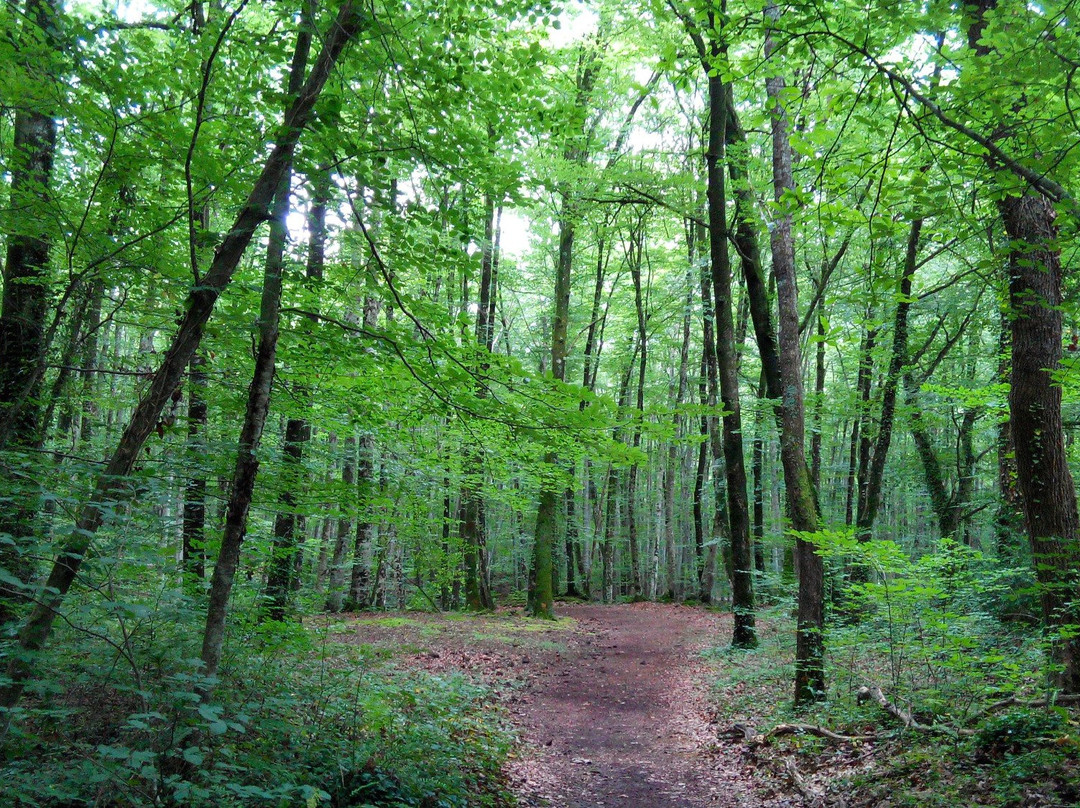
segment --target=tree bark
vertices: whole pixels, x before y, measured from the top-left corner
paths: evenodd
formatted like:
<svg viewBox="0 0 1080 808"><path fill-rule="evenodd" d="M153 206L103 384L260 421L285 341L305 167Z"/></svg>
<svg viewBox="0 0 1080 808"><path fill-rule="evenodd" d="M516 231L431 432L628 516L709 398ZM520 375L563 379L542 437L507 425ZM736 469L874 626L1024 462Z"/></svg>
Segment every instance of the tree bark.
<svg viewBox="0 0 1080 808"><path fill-rule="evenodd" d="M644 390L648 353L647 315L645 307L645 292L642 281L642 269L644 254L645 223L644 216L632 225L626 250L626 257L634 285L637 338L638 369L631 446L637 451L641 446L641 434L644 418ZM640 466L635 461L630 467L628 475L626 513L631 560L630 598L637 601L642 595L642 585L641 552L638 534L637 503L637 486Z"/></svg>
<svg viewBox="0 0 1080 808"><path fill-rule="evenodd" d="M19 213L12 218L3 270L3 295L0 301L0 447L26 451L38 445L42 438L40 387L47 354L46 319L50 294L49 259L52 238L47 225L57 126L51 110L43 107L18 106L14 121L13 159L7 168L12 172L9 207ZM31 547L35 540L37 506L29 492L14 491L14 507L5 507L0 520L0 531L13 541L0 543L0 567L22 584L0 583L0 628L14 621L27 598L27 590L33 571ZM58 26L60 14L58 0L26 0L24 37L29 41L39 37L46 50L56 52L60 47ZM19 487L36 476L31 472L9 477L9 485L17 479ZM47 89L40 98L50 98L53 92Z"/></svg>
<svg viewBox="0 0 1080 808"><path fill-rule="evenodd" d="M1010 304L1012 312L1012 370L1009 396L1011 425L1016 455L1017 480L1036 569L1044 622L1051 630L1065 630L1053 639L1052 656L1061 667L1056 680L1065 693L1080 693L1080 636L1066 627L1080 622L1076 604L1080 563L1076 493L1067 460L1062 423L1061 386L1053 379L1062 358L1062 272L1053 204L1030 191L1020 196L1008 195L999 203L1010 245Z"/></svg>
<svg viewBox="0 0 1080 808"><path fill-rule="evenodd" d="M742 648L756 647L752 562L749 525L749 513L742 436L732 304L731 270L727 247L726 196L723 165L725 131L727 120L726 87L717 69L708 79L709 111L709 134L706 154L710 256L715 312L717 363L722 407L723 445L725 463L732 567L732 597L734 616L732 646ZM722 53L720 47L714 44L711 54L718 67Z"/></svg>
<svg viewBox="0 0 1080 808"><path fill-rule="evenodd" d="M207 478L203 465L207 448L208 408L206 399L207 379L205 356L197 353L190 359L188 374L188 430L187 445L192 465L185 487L182 533L182 559L181 566L185 581L185 587L192 595L198 592L205 577L205 539Z"/></svg>
<svg viewBox="0 0 1080 808"><path fill-rule="evenodd" d="M785 83L779 75L772 29L780 19L780 9L770 1L766 6L767 33L765 47L765 60L772 63L765 87L769 101L773 149L773 183L777 214L771 233L771 245L777 288L780 363L782 388L781 421L781 458L792 528L801 533L815 533L820 525L816 500L805 457L805 424L796 271L789 196L794 190L791 152L786 111L781 100ZM824 565L812 542L800 534L795 541L799 579L794 692L795 705L801 705L823 699L825 695L824 657Z"/></svg>
<svg viewBox="0 0 1080 808"><path fill-rule="evenodd" d="M483 476L481 447L473 442L469 442L463 448L465 470L459 505L459 529L463 544L465 568L465 606L471 610L494 610L494 601L490 591L487 561L486 523L484 501L480 488ZM490 366L488 358L492 350L494 333L494 311L497 295L497 256L495 249L497 234L496 210L493 196L489 193L484 196L484 241L481 253L481 271L475 337L480 375L476 385L477 398L486 398L487 390L482 379Z"/></svg>
<svg viewBox="0 0 1080 808"><path fill-rule="evenodd" d="M349 493L349 500L341 504L344 512L338 517L336 536L329 568L328 591L325 607L328 613L338 613L342 611L346 594L346 557L353 534L353 523L349 511L356 501L357 439L351 434L345 441L344 455L341 478L343 490Z"/></svg>
<svg viewBox="0 0 1080 808"><path fill-rule="evenodd" d="M852 424L846 495L845 524L851 526L856 524L857 516L864 508L865 486L869 472L871 446L868 429L873 371L873 353L875 346L877 328L868 324L861 340L856 388L858 410Z"/></svg>

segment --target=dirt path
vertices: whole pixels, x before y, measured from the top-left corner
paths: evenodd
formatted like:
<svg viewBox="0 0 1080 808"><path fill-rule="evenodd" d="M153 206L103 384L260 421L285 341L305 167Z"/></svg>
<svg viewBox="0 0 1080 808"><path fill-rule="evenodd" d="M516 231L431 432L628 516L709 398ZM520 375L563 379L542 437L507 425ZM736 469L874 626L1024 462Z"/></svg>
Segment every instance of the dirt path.
<svg viewBox="0 0 1080 808"><path fill-rule="evenodd" d="M623 808L696 808L758 805L742 777L737 748L718 746L708 721L707 684L697 650L727 636L729 621L701 610L656 604L563 606L558 612L578 621L564 652L549 660L529 685L526 696L511 708L530 748L511 768L524 805L569 808L616 806Z"/></svg>
<svg viewBox="0 0 1080 808"><path fill-rule="evenodd" d="M492 615L390 614L355 618L338 639L371 645L407 665L438 673L460 670L491 685L508 710L525 743L510 767L508 773L522 808L545 806L552 808L761 808L766 804L752 794L751 783L757 773L742 744L717 743L716 728L710 724L709 672L698 651L729 642L731 628L730 616L674 605L644 603L607 606L562 604L556 612L573 620L552 625L507 611ZM772 808L793 803L783 800L766 803Z"/></svg>

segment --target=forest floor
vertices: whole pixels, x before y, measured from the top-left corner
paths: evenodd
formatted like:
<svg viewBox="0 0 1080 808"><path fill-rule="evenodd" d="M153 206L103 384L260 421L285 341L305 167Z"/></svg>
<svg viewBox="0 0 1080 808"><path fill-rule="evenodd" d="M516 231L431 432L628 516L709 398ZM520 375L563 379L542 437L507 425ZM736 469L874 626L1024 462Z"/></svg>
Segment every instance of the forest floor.
<svg viewBox="0 0 1080 808"><path fill-rule="evenodd" d="M655 808L712 808L798 805L801 799L753 791L759 763L739 744L719 740L709 697L710 665L700 651L726 643L731 617L696 608L650 603L614 605L561 604L557 623L543 624L510 612L481 617L412 614L361 618L342 627L345 641L362 643L392 654L403 664L435 672L461 671L493 686L523 741L509 767L508 778L521 806Z"/></svg>

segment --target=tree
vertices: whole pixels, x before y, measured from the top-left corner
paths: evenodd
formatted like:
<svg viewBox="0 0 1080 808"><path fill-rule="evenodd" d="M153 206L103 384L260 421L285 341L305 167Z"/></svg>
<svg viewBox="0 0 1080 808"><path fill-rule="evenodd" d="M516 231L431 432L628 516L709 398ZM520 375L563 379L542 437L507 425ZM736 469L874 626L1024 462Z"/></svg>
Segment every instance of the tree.
<svg viewBox="0 0 1080 808"><path fill-rule="evenodd" d="M816 533L819 521L817 503L805 456L805 424L798 305L791 212L794 190L787 115L782 99L785 81L777 72L777 49L771 30L780 19L780 7L770 2L766 8L765 58L773 64L766 86L769 99L773 147L773 186L777 212L771 232L771 246L777 286L780 362L782 388L781 421L781 455L792 527L797 532L796 557L799 581L795 687L795 702L798 706L824 697L824 564L808 534Z"/></svg>
<svg viewBox="0 0 1080 808"><path fill-rule="evenodd" d="M186 310L163 361L154 374L148 390L134 410L124 432L103 473L98 477L93 494L80 506L71 529L43 587L43 595L21 625L18 638L19 654L11 658L7 670L9 683L0 688L0 707L6 708L2 719L4 731L32 673L31 655L40 650L47 641L58 610L68 592L98 530L110 515L112 499L123 493L123 485L165 405L169 401L198 346L205 325L221 292L227 287L258 225L268 217L270 206L291 161L292 151L306 126L323 87L339 56L368 20L353 4L346 3L336 17L312 70L285 115L280 135L245 203L215 254L213 263L188 296ZM212 636L209 643L212 650L216 642Z"/></svg>
<svg viewBox="0 0 1080 808"><path fill-rule="evenodd" d="M56 146L55 98L57 94L55 68L60 55L61 19L59 6L51 0L26 0L24 25L20 34L27 63L21 66L29 75L30 81L41 86L25 106L19 106L14 118L14 157L10 204L17 213L7 234L7 248L3 271L3 293L0 302L0 446L28 450L43 440L40 402L41 384L49 343L47 320L50 291L49 262L52 240L49 207ZM35 530L33 515L38 506L24 493L19 493L14 508L0 516L0 535L11 539L0 543L0 570L8 574L0 583L0 628L17 618L20 604L25 601L32 570L30 548ZM35 474L12 469L9 473L32 479Z"/></svg>

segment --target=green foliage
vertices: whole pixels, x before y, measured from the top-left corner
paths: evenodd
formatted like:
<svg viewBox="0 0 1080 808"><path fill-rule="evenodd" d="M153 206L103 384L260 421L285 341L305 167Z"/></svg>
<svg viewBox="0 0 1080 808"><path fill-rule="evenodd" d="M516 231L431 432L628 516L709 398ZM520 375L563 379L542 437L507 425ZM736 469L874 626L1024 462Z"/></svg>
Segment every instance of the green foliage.
<svg viewBox="0 0 1080 808"><path fill-rule="evenodd" d="M457 676L439 677L389 668L363 649L332 643L326 629L317 634L289 624L241 627L243 651L234 655L212 701L201 701L198 692L208 685L192 663L157 647L158 660L137 653L137 675L105 670L106 662L88 647L89 656L76 666L68 664L52 679L53 695L32 703L8 749L8 758L0 772L7 796L23 807L92 804L115 806L248 806L325 805L346 808L456 808L497 805L502 798L500 765L509 749L510 735L484 690Z"/></svg>
<svg viewBox="0 0 1080 808"><path fill-rule="evenodd" d="M809 714L795 714L790 706L791 615L784 609L775 609L760 622L762 646L746 656L723 653L717 701L726 719L749 722L761 731L778 722L795 721L821 725L848 735L879 734L873 752L856 745L848 751L809 735L775 741L787 750L817 758L821 766L835 766L839 777L829 788L853 805L942 806L974 804L1007 808L1027 804L1073 805L1080 794L1080 754L1075 735L1076 715L1063 707L1023 706L1024 700L1046 695L1046 639L1029 624L1011 620L1017 597L1035 597L1031 571L1013 569L971 548L944 539L933 551L913 560L895 542L858 542L851 531L823 531L802 536L816 544L832 571L836 617L826 631L828 697ZM880 686L889 700L935 732L910 729L871 700L858 701L858 689L863 686ZM863 776L855 763L865 753L876 757L872 776ZM867 582L843 581L844 571L861 568L869 573ZM883 740L902 735L901 745L884 744ZM1011 698L1019 704L1001 710L1003 704Z"/></svg>
<svg viewBox="0 0 1080 808"><path fill-rule="evenodd" d="M1050 708L1036 709L1025 708L1011 710L992 716L979 724L972 743L977 752L992 756L999 756L1028 751L1053 744L1063 738L1068 732L1068 712L1060 708Z"/></svg>

